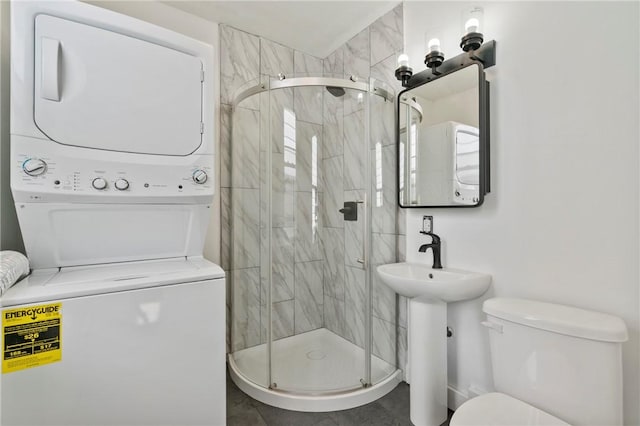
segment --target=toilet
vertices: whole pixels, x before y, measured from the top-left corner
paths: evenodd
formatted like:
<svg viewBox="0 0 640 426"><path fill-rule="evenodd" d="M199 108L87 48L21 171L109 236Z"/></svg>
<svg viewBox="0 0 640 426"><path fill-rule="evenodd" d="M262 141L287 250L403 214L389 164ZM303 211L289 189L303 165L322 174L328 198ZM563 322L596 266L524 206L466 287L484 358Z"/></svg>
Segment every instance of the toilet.
<svg viewBox="0 0 640 426"><path fill-rule="evenodd" d="M496 391L473 398L462 404L455 412L450 422L451 426L575 425L623 425L622 400L622 343L628 339L626 326L620 318L610 315L567 306L522 299L494 298L484 302L483 309L488 319L482 323L489 331L494 383Z"/></svg>

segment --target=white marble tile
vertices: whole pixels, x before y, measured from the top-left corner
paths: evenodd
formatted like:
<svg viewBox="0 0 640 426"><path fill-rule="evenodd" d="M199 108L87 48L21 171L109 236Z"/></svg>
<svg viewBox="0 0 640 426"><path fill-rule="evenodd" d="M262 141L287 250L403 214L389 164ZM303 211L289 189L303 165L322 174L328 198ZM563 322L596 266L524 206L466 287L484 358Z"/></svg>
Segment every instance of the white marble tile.
<svg viewBox="0 0 640 426"><path fill-rule="evenodd" d="M336 156L322 161L323 168L322 173L322 183L321 190L324 196L324 200L320 207L324 226L328 227L343 228L344 224L343 216L339 211L343 206L344 195L343 186L343 156Z"/></svg>
<svg viewBox="0 0 640 426"><path fill-rule="evenodd" d="M294 110L294 91L290 88L286 88L260 93L260 102L261 118L260 122L261 130L261 151L267 151L267 142L271 140L271 146L272 152L283 153L295 153L296 118L296 114ZM287 158L288 163L293 161Z"/></svg>
<svg viewBox="0 0 640 426"><path fill-rule="evenodd" d="M397 367L403 370L403 378L406 382L407 378L407 373L406 369L408 360L407 353L408 355L408 335L406 327L397 327L397 345L398 359L398 363Z"/></svg>
<svg viewBox="0 0 640 426"><path fill-rule="evenodd" d="M365 318L366 312L365 283L365 272L362 268L346 267L345 280L345 336L348 340L357 345L364 348L365 342Z"/></svg>
<svg viewBox="0 0 640 426"><path fill-rule="evenodd" d="M400 262L406 262L406 236L404 235L397 235L396 241L397 253L397 261Z"/></svg>
<svg viewBox="0 0 640 426"><path fill-rule="evenodd" d="M397 351L395 326L394 324L373 316L372 321L373 346L372 349L373 354L388 362L393 365L396 365L396 355Z"/></svg>
<svg viewBox="0 0 640 426"><path fill-rule="evenodd" d="M294 297L294 264L293 260L294 252L294 228L272 228L271 239L271 256L272 262L271 267L272 303L293 299ZM267 258L263 257L261 265L262 298L264 304L268 298L269 270ZM266 227L261 230L263 236L262 241L266 243L268 236L266 232Z"/></svg>
<svg viewBox="0 0 640 426"><path fill-rule="evenodd" d="M365 146L364 111L359 111L345 116L344 121L344 189L348 190L365 189L365 164L364 159L367 154Z"/></svg>
<svg viewBox="0 0 640 426"><path fill-rule="evenodd" d="M401 4L377 20L370 26L371 35L371 64L375 64L393 53L403 49L403 6Z"/></svg>
<svg viewBox="0 0 640 426"><path fill-rule="evenodd" d="M366 28L351 39L345 44L344 55L344 72L346 77L354 76L360 81L366 81L369 76L370 68L370 57L369 53L370 49L369 29Z"/></svg>
<svg viewBox="0 0 640 426"><path fill-rule="evenodd" d="M323 259L322 246L320 236L319 203L318 194L310 192L296 192L295 249L295 262L305 262Z"/></svg>
<svg viewBox="0 0 640 426"><path fill-rule="evenodd" d="M311 262L296 263L295 272L295 332L296 334L316 329L323 326L323 261L315 261Z"/></svg>
<svg viewBox="0 0 640 426"><path fill-rule="evenodd" d="M406 297L402 296L398 296L398 325L406 328L407 326L408 299Z"/></svg>
<svg viewBox="0 0 640 426"><path fill-rule="evenodd" d="M232 267L231 262L231 243L232 239L231 210L231 189L222 187L220 191L221 214L220 215L220 252L221 266L225 271L229 271Z"/></svg>
<svg viewBox="0 0 640 426"><path fill-rule="evenodd" d="M274 77L281 73L288 77L292 77L294 69L294 53L293 49L261 37L260 42L261 59L260 64L260 73Z"/></svg>
<svg viewBox="0 0 640 426"><path fill-rule="evenodd" d="M344 336L345 310L344 301L333 298L325 295L324 298L324 324L326 328L341 336Z"/></svg>
<svg viewBox="0 0 640 426"><path fill-rule="evenodd" d="M299 51L295 51L294 56L294 71L296 76L299 77L310 76L319 77L323 76L323 60L314 56Z"/></svg>
<svg viewBox="0 0 640 426"><path fill-rule="evenodd" d="M357 204L358 212L358 221L344 221L345 233L345 258L344 256L345 265L362 268L362 266L358 261L358 259L362 259L364 255L364 204ZM354 201L363 200L364 191L344 191L344 197L345 201Z"/></svg>
<svg viewBox="0 0 640 426"><path fill-rule="evenodd" d="M342 98L344 102L344 113L345 117L357 111L363 111L365 108L367 93L358 90L352 89L347 89L345 94Z"/></svg>
<svg viewBox="0 0 640 426"><path fill-rule="evenodd" d="M299 87L294 89L294 99L295 113L298 120L309 122L309 123L322 124L323 104L323 96L325 89L322 87Z"/></svg>
<svg viewBox="0 0 640 426"><path fill-rule="evenodd" d="M232 188L232 209L233 225L232 236L233 258L233 269L237 269L260 266L260 211L259 190L255 189Z"/></svg>
<svg viewBox="0 0 640 426"><path fill-rule="evenodd" d="M387 57L382 60L371 67L371 77L382 82L388 90L392 90L397 94L403 90L402 83L395 78L395 70L397 67L397 57L400 52L396 53L392 53Z"/></svg>
<svg viewBox="0 0 640 426"><path fill-rule="evenodd" d="M344 230L341 228L330 228L324 227L321 232L322 236L324 264L324 294L339 299L344 299L345 276L344 253Z"/></svg>
<svg viewBox="0 0 640 426"><path fill-rule="evenodd" d="M391 288L384 284L377 274L372 274L373 286L372 310L374 315L389 322L394 323L397 321L396 315L396 293Z"/></svg>
<svg viewBox="0 0 640 426"><path fill-rule="evenodd" d="M322 152L324 158L328 158L340 155L343 156L344 122L344 102L343 98L337 98L333 96L324 96L323 103L324 112L323 113L323 140L324 144Z"/></svg>
<svg viewBox="0 0 640 426"><path fill-rule="evenodd" d="M324 59L324 77L343 78L344 74L344 46L341 46Z"/></svg>
<svg viewBox="0 0 640 426"><path fill-rule="evenodd" d="M373 178L372 211L372 230L377 233L396 234L397 191L396 156L395 146L391 145L385 146L378 144L371 152Z"/></svg>
<svg viewBox="0 0 640 426"><path fill-rule="evenodd" d="M273 339L275 340L294 335L294 300L289 300L271 304L273 305L272 317L272 329Z"/></svg>
<svg viewBox="0 0 640 426"><path fill-rule="evenodd" d="M230 105L222 104L220 106L220 165L221 169L220 176L220 186L223 188L227 188L231 187L231 158L232 136L231 128L232 116L232 110Z"/></svg>
<svg viewBox="0 0 640 426"><path fill-rule="evenodd" d="M406 209L402 208L398 208L397 213L397 233L401 235L406 235Z"/></svg>
<svg viewBox="0 0 640 426"><path fill-rule="evenodd" d="M235 29L225 25L220 25L220 60L221 102L227 104L231 104L236 91L245 84L250 81L257 81L259 77L259 38L255 36Z"/></svg>
<svg viewBox="0 0 640 426"><path fill-rule="evenodd" d="M296 159L295 170L295 186L297 191L310 191L314 190L318 191L321 183L321 164L323 141L322 142L323 129L322 125L298 121L296 124L296 138L295 155Z"/></svg>
<svg viewBox="0 0 640 426"><path fill-rule="evenodd" d="M376 144L380 143L383 146L395 146L395 111L393 102L386 101L380 96L372 96L371 101L370 139L371 141L370 148L374 149ZM393 167L395 170L395 163Z"/></svg>
<svg viewBox="0 0 640 426"><path fill-rule="evenodd" d="M259 111L243 108L236 108L233 117L232 168L232 176L231 180L233 188L259 188L259 168L260 122Z"/></svg>
<svg viewBox="0 0 640 426"><path fill-rule="evenodd" d="M235 351L260 344L260 289L259 268L250 268L231 271L231 279L233 287L233 312L232 335L232 349Z"/></svg>
<svg viewBox="0 0 640 426"><path fill-rule="evenodd" d="M372 264L377 265L390 263L394 263L396 260L396 237L392 234L386 234L372 233Z"/></svg>
<svg viewBox="0 0 640 426"><path fill-rule="evenodd" d="M373 311L374 315L389 322L396 323L396 293L382 282L377 274L373 274ZM382 234L372 233L372 244L371 263L373 268L381 264L394 263L396 260L396 235L388 234Z"/></svg>
<svg viewBox="0 0 640 426"><path fill-rule="evenodd" d="M268 205L268 200L269 192L271 195L272 227L293 227L295 218L294 209L295 187L295 160L286 154L276 153L272 153L271 192L268 191L266 174L263 172L261 178L261 188L263 188L261 199L263 211L266 216ZM261 165L261 170L266 169L266 158ZM261 153L262 157L266 157L267 153ZM285 162L286 157L290 162ZM293 159L294 163L290 163Z"/></svg>

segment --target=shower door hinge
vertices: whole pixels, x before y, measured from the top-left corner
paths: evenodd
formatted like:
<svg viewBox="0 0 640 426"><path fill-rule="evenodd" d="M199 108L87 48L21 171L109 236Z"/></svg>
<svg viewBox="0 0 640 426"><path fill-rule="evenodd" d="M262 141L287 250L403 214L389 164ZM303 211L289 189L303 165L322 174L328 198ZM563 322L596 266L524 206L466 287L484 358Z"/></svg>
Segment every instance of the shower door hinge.
<svg viewBox="0 0 640 426"><path fill-rule="evenodd" d="M361 378L360 381L361 384L363 388L367 388L371 386L371 384L366 382L365 380Z"/></svg>

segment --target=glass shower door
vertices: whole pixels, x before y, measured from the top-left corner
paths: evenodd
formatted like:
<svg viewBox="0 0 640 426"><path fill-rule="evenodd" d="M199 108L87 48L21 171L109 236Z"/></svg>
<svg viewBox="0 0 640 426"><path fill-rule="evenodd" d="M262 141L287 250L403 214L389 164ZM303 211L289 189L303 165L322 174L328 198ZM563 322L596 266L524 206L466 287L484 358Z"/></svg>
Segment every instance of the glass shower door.
<svg viewBox="0 0 640 426"><path fill-rule="evenodd" d="M277 88L261 95L262 125L262 138L266 139L262 174L261 193L265 198L269 192L270 204L264 212L266 220L261 220L263 241L267 241L271 258L270 266L263 266L263 277L270 278L270 302L266 305L267 342L270 347L271 385L273 389L301 394L317 394L341 392L361 387L366 378L366 275L361 262L364 257L364 204L356 202L364 200L366 189L366 170L365 119L368 115L366 93L356 90L312 84L300 84L293 87ZM348 222L341 211L345 201L355 201L358 220ZM301 83L313 83L312 79L300 79Z"/></svg>

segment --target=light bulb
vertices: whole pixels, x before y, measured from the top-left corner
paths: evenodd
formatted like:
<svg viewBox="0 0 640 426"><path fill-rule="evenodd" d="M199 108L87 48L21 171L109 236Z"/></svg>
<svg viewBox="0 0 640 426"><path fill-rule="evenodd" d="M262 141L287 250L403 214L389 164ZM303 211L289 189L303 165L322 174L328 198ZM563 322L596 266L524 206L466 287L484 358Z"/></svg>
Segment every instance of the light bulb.
<svg viewBox="0 0 640 426"><path fill-rule="evenodd" d="M397 61L398 66L408 66L409 64L409 58L407 54L402 53L402 54L399 55Z"/></svg>
<svg viewBox="0 0 640 426"><path fill-rule="evenodd" d="M429 40L428 44L428 48L431 52L435 52L440 51L440 40L437 38L433 38Z"/></svg>
<svg viewBox="0 0 640 426"><path fill-rule="evenodd" d="M465 31L468 35L468 33L478 32L478 31L480 24L478 19L476 18L471 18L466 21L465 26Z"/></svg>

